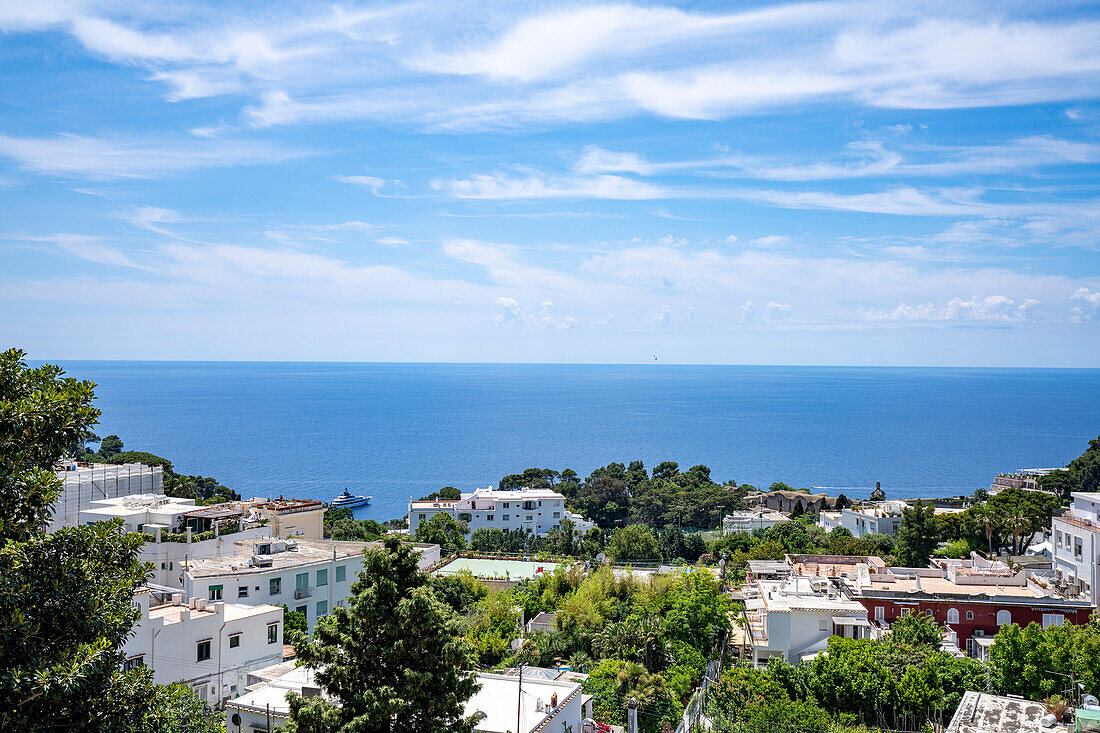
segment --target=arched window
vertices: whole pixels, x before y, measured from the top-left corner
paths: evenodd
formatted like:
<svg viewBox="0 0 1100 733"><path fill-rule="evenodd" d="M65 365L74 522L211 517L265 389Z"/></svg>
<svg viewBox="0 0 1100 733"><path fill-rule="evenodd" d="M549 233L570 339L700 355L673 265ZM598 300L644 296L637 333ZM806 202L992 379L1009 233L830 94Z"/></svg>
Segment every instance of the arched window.
<svg viewBox="0 0 1100 733"><path fill-rule="evenodd" d="M1006 610L1002 610L997 612L996 619L997 626L1012 624L1010 611Z"/></svg>
<svg viewBox="0 0 1100 733"><path fill-rule="evenodd" d="M966 615L966 619L969 620L973 620L974 618L974 612L972 611L967 611Z"/></svg>
<svg viewBox="0 0 1100 733"><path fill-rule="evenodd" d="M959 623L960 619L958 610L954 608L950 608L947 612L947 623Z"/></svg>

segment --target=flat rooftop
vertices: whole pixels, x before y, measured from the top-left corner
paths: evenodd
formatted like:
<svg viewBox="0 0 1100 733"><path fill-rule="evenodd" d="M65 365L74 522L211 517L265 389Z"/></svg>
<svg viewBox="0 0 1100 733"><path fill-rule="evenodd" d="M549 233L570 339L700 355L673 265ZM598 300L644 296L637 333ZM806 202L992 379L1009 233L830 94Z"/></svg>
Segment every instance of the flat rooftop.
<svg viewBox="0 0 1100 733"><path fill-rule="evenodd" d="M1040 721L1047 711L1044 703L971 691L966 691L945 733L1065 733L1066 725L1059 725L1048 729L1042 727Z"/></svg>
<svg viewBox="0 0 1100 733"><path fill-rule="evenodd" d="M855 615L866 618L866 608L857 601L848 599L837 589L833 587L833 597L829 597L829 592L815 591L811 584L818 579L803 577L792 577L782 580L766 580L756 581L760 594L760 600L767 611L781 613L805 610L822 610Z"/></svg>
<svg viewBox="0 0 1100 733"><path fill-rule="evenodd" d="M458 558L434 570L436 574L450 575L465 571L478 578L506 579L515 579L534 578L539 572L550 573L554 571L559 564L554 562L480 558Z"/></svg>
<svg viewBox="0 0 1100 733"><path fill-rule="evenodd" d="M207 603L203 610L191 609L187 604L177 605L170 604L149 608L149 619L163 619L166 625L180 622L184 611L190 611L191 619L218 616L214 603ZM234 603L224 603L225 621L232 621L252 617L275 611L281 611L280 607L268 604L252 605L252 606Z"/></svg>
<svg viewBox="0 0 1100 733"><path fill-rule="evenodd" d="M883 579L883 575L872 575L870 582L857 588L854 582L849 581L849 586L858 594L877 597L898 596L916 599L928 597L946 599L967 599L996 598L1002 601L1016 600L1033 603L1040 600L1045 604L1062 606L1083 607L1091 607L1089 602L1070 600L1038 592L1029 586L1011 585L957 584L946 578L921 576L918 587L914 576L894 576L892 581Z"/></svg>
<svg viewBox="0 0 1100 733"><path fill-rule="evenodd" d="M552 694L556 693L559 709L572 695L580 694L581 685L575 682L548 680L523 674L523 697L519 697L519 681L518 677L489 673L481 673L477 676L482 688L466 702L466 716L481 712L486 716L475 725L475 730L487 733L504 733L517 730L517 700L520 705L518 729L522 733L532 731L555 711L549 707ZM574 726L580 725L578 720L566 722ZM544 709L537 710L540 700Z"/></svg>
<svg viewBox="0 0 1100 733"><path fill-rule="evenodd" d="M337 560L360 556L367 547L381 547L381 542L326 541L297 539L297 549L263 555L265 559L271 559L271 565L251 567L249 563L251 556L258 553L259 544L273 544L282 540L275 538L257 538L233 542L234 554L220 557L197 559L181 564L192 578L217 577L228 575L241 575L265 573L274 570L296 568L307 565L331 562L335 556Z"/></svg>

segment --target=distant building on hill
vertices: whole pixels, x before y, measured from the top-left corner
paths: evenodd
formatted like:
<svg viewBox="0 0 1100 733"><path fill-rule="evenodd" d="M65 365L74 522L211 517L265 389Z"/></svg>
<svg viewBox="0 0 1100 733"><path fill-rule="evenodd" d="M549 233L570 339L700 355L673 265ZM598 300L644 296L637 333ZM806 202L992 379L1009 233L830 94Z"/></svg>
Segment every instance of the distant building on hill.
<svg viewBox="0 0 1100 733"><path fill-rule="evenodd" d="M772 526L788 521L790 517L779 512L763 509L753 510L733 511L726 514L723 518L722 528L723 534L731 534L741 532L750 532L756 529L766 529Z"/></svg>
<svg viewBox="0 0 1100 733"><path fill-rule="evenodd" d="M419 524L442 512L452 515L456 520L466 523L469 533L479 529L522 530L538 536L545 536L552 528L559 528L563 519L572 520L575 531L582 534L596 525L565 508L565 496L549 489L494 490L490 487L462 494L460 499L416 500L409 502L409 533L414 535Z"/></svg>
<svg viewBox="0 0 1100 733"><path fill-rule="evenodd" d="M812 494L803 492L781 490L749 494L744 497L743 502L749 508L764 508L788 514L794 511L799 502L805 511L816 514L824 510L832 510L836 508L838 497L831 497L823 493Z"/></svg>
<svg viewBox="0 0 1100 733"><path fill-rule="evenodd" d="M902 520L902 511L908 506L904 501L890 500L850 507L846 507L841 510L841 516L840 525L849 530L856 539L868 534L876 534L895 535Z"/></svg>
<svg viewBox="0 0 1100 733"><path fill-rule="evenodd" d="M1033 468L1031 469L1019 469L1012 473L997 474L994 479L989 490L990 495L995 495L1008 488L1013 488L1028 491L1036 491L1053 494L1053 492L1043 489L1039 482L1040 478L1058 469L1052 468Z"/></svg>

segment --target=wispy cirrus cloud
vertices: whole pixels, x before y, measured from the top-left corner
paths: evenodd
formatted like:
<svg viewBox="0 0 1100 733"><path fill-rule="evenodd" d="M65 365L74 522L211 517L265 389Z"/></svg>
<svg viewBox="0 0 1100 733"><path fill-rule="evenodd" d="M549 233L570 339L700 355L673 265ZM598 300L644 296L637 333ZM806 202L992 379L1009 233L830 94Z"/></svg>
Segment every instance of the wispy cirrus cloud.
<svg viewBox="0 0 1100 733"><path fill-rule="evenodd" d="M309 152L249 141L201 140L189 137L165 139L148 136L132 137L93 137L70 134L63 134L52 137L21 137L0 135L0 156L9 158L22 168L36 173L94 180L129 179L151 179L202 169L269 164L308 156Z"/></svg>
<svg viewBox="0 0 1100 733"><path fill-rule="evenodd" d="M578 198L640 200L664 198L669 197L669 192L663 187L621 176L606 174L588 176L550 177L535 171L528 170L515 174L502 172L478 175L462 179L442 179L431 182L433 188L457 198L468 199L523 199Z"/></svg>

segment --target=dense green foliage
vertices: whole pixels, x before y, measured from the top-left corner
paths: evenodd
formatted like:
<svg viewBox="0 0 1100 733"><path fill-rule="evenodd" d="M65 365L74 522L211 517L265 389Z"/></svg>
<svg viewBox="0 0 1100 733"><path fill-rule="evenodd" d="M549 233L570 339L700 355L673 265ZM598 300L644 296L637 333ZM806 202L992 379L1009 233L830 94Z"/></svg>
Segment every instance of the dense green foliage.
<svg viewBox="0 0 1100 733"><path fill-rule="evenodd" d="M720 485L711 478L709 468L700 464L682 472L677 463L669 461L659 463L649 474L641 461L633 461L628 464L612 463L595 470L583 482L570 468L560 472L549 469L529 468L521 473L504 476L500 483L500 489L533 488L553 488L566 496L568 507L605 528L620 526L630 520L644 524L658 530L671 526L714 528L719 525L723 511L743 507L741 500L747 487L738 488L733 481Z"/></svg>
<svg viewBox="0 0 1100 733"><path fill-rule="evenodd" d="M797 667L781 660L771 660L765 672L736 668L724 674L721 683L712 689L710 705L720 731L737 730L738 721L766 720L770 714L798 725L794 730L823 731L837 729L840 724L858 724L918 731L930 721L946 724L966 690L986 689L987 667L970 658L956 658L939 649L941 631L927 616L913 615L894 622L891 634L879 640L830 639L826 652Z"/></svg>
<svg viewBox="0 0 1100 733"><path fill-rule="evenodd" d="M1095 492L1100 490L1100 435L1096 439L1090 440L1088 449L1080 456L1069 463L1065 470L1054 471L1047 475L1040 478L1040 484L1046 489L1057 492L1063 501L1069 501L1071 492Z"/></svg>
<svg viewBox="0 0 1100 733"><path fill-rule="evenodd" d="M428 519L419 523L415 533L415 540L419 542L437 544L448 550L461 550L466 548L465 534L467 530L466 522L460 522L447 512L438 512Z"/></svg>
<svg viewBox="0 0 1100 733"><path fill-rule="evenodd" d="M633 575L616 576L607 566L590 572L582 564L565 565L507 590L490 591L469 576L432 579L434 593L465 616L466 636L475 647L479 664L490 666L512 666L521 663L543 666L567 664L592 674L584 689L596 696L597 717L612 723L621 723L626 700L633 696L641 701L640 725L644 731L658 731L663 723L675 723L688 696L700 680L707 661L718 653L720 640L729 629L730 602L710 572L697 572L658 576L649 581ZM556 613L555 629L527 634L518 650L513 652L510 644L519 635L520 609L525 620L545 611Z"/></svg>
<svg viewBox="0 0 1100 733"><path fill-rule="evenodd" d="M606 549L609 556L617 562L655 560L661 556L657 539L650 528L641 524L632 524L614 531Z"/></svg>
<svg viewBox="0 0 1100 733"><path fill-rule="evenodd" d="M45 534L42 530L61 485L51 470L55 462L87 436L100 413L92 406L93 384L68 378L54 365L28 369L19 350L0 353L0 730L49 731L79 727L86 731L118 732L156 730L204 733L221 729L206 704L197 700L189 689L153 685L150 671L144 668L121 672L122 648L137 618L132 596L150 571L137 559L142 539L122 532L121 523L100 523Z"/></svg>
<svg viewBox="0 0 1100 733"><path fill-rule="evenodd" d="M926 566L939 541L939 535L932 504L917 501L914 506L902 510L902 520L896 535L896 554L898 564L907 567L922 567Z"/></svg>
<svg viewBox="0 0 1100 733"><path fill-rule="evenodd" d="M1003 626L996 636L990 655L993 665L995 686L1004 693L1020 695L1028 699L1041 700L1051 695L1069 692L1072 698L1077 694L1069 689L1071 676L1089 692L1100 689L1100 621L1094 615L1086 625L1051 626L1044 630L1035 622L1024 628L1014 624Z"/></svg>
<svg viewBox="0 0 1100 733"><path fill-rule="evenodd" d="M384 540L384 547L365 550L364 568L352 586L347 606L334 608L329 615L317 621L311 641L297 640L296 647L300 661L315 671L317 681L327 694L341 701L338 707L322 696L306 698L292 694L288 733L323 733L354 730L381 733L470 733L474 720L464 717L464 702L477 691L476 677L467 671L473 667L473 655L453 610L438 598L427 578L418 572L416 555L408 544L391 537Z"/></svg>
<svg viewBox="0 0 1100 733"><path fill-rule="evenodd" d="M364 541L376 541L386 534L386 527L374 520L355 520L352 508L347 507L327 507L323 517L323 532L325 537L337 540Z"/></svg>

